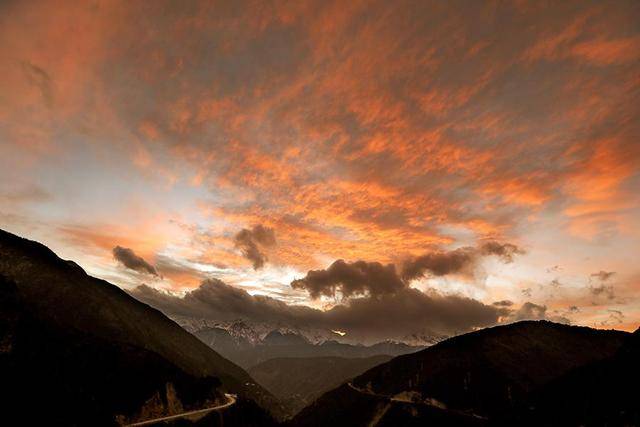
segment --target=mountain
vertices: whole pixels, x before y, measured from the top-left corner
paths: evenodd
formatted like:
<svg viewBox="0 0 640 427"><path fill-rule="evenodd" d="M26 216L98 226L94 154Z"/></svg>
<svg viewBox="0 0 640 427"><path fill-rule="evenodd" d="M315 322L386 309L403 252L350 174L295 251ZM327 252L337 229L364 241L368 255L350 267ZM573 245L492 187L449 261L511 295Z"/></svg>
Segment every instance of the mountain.
<svg viewBox="0 0 640 427"><path fill-rule="evenodd" d="M310 344L305 338L298 334L285 332L285 333L276 330L268 333L262 340L261 344L265 346L294 346L305 345Z"/></svg>
<svg viewBox="0 0 640 427"><path fill-rule="evenodd" d="M2 381L1 412L10 419L19 417L24 424L57 425L109 425L121 421L151 418L160 415L179 412L193 408L205 407L223 398L219 391L220 381L214 377L198 377L188 374L154 352L122 343L114 343L72 328L61 328L35 313L22 299L14 282L0 275L0 377ZM31 409L32 404L38 406L37 412Z"/></svg>
<svg viewBox="0 0 640 427"><path fill-rule="evenodd" d="M282 334L293 334L301 336L310 343L317 344L336 338L336 333L329 330L316 328L295 326L281 322L252 321L245 319L237 319L230 321L218 320L214 320L206 318L197 318L181 315L176 315L168 314L170 318L192 334L204 329L217 328L226 330L234 339L245 340L254 345L259 343L271 332L276 331Z"/></svg>
<svg viewBox="0 0 640 427"><path fill-rule="evenodd" d="M168 314L169 317L189 332L195 334L200 331L214 328L226 330L234 339L255 345L260 344L269 333L276 331L282 334L290 334L299 335L310 344L321 344L328 341L334 341L344 344L356 345L361 343L346 336L341 336L335 331L317 328L296 326L279 322L266 322L250 321L246 319L236 319L232 321L225 321ZM383 342L389 344L399 344L417 349L432 345L449 337L427 330L418 333L410 334L397 340Z"/></svg>
<svg viewBox="0 0 640 427"><path fill-rule="evenodd" d="M449 338L449 336L441 334L428 330L425 330L419 333L414 333L406 335L397 341L411 346L421 347L425 347L433 345L445 340Z"/></svg>
<svg viewBox="0 0 640 427"><path fill-rule="evenodd" d="M45 246L0 230L0 281L2 312L0 327L0 365L4 391L10 391L1 401L16 412L23 411L25 405L33 405L46 410L24 411L22 417L42 416L55 424L85 424L88 419L94 425L113 424L117 414L121 420L143 418L150 414L172 413L222 398L221 391L228 391L257 402L277 414L280 408L274 397L255 382L246 371L218 354L158 311L136 300L116 286L88 275L76 264L59 258Z"/></svg>
<svg viewBox="0 0 640 427"><path fill-rule="evenodd" d="M536 392L524 403L496 425L548 426L640 426L640 403L637 390L640 383L640 328L635 333L628 337L622 346L613 356L586 365L573 370L552 381Z"/></svg>
<svg viewBox="0 0 640 427"><path fill-rule="evenodd" d="M246 369L271 359L287 357L296 358L330 357L361 358L383 355L395 356L420 351L423 347L388 341L375 344L369 346L339 342L333 339L320 339L321 332L267 324L253 324L240 320L232 322L215 322L183 318L177 318L177 322L217 352Z"/></svg>
<svg viewBox="0 0 640 427"><path fill-rule="evenodd" d="M293 415L324 393L338 386L349 379L355 377L374 366L389 361L392 356L382 355L364 358L320 357L298 358L279 358L267 360L249 369L250 375L263 385L281 401L285 402Z"/></svg>
<svg viewBox="0 0 640 427"><path fill-rule="evenodd" d="M353 380L327 393L299 413L290 423L295 426L336 425L364 426L369 425L485 425L526 402L534 392L575 369L612 357L621 347L629 334L624 332L596 330L588 328L562 325L544 321L527 321L486 329L454 337L419 352L397 357L386 363L376 366Z"/></svg>

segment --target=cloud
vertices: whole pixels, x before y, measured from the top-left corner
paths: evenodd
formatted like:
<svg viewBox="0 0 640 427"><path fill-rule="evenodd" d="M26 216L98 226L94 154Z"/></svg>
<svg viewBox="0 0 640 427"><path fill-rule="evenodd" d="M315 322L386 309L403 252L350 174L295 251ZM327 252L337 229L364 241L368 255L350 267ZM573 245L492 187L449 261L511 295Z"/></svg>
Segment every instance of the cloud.
<svg viewBox="0 0 640 427"><path fill-rule="evenodd" d="M116 260L127 268L136 271L150 274L154 276L159 276L155 268L141 257L135 254L135 252L131 249L117 246L112 249L113 256Z"/></svg>
<svg viewBox="0 0 640 427"><path fill-rule="evenodd" d="M602 296L606 297L607 299L611 300L615 299L615 292L613 287L614 286L610 285L601 284L597 286L589 286L589 290L592 295L597 297Z"/></svg>
<svg viewBox="0 0 640 427"><path fill-rule="evenodd" d="M468 2L463 11L450 2L434 8L429 2L299 2L258 7L240 0L237 7L216 7L206 3L150 8L140 3L108 2L97 8L86 2L63 0L62 5L4 1L0 41L2 78L0 82L0 182L14 183L21 175L34 182L44 182L54 196L46 210L0 202L5 227L29 221L48 228L83 227L85 212L67 209L70 205L91 206L95 224L86 231L107 236L100 244L108 252L117 244L143 250L134 240L153 241L153 248L187 242L190 236L169 231L163 222L147 225L161 210L197 223L210 234L194 252L235 269L240 262L258 268L268 260L303 272L325 268L336 259L393 262L399 254L423 255L427 249L466 240L468 236L553 235L553 239L535 239L536 253L558 253L552 262L579 268L584 277L595 271L558 247L570 241L585 258L607 257L590 240L620 232L616 253L629 254L637 244L637 222L638 142L638 9L629 2L584 2L544 13L528 2ZM475 257L463 252L454 260L431 256L407 275L473 274ZM277 228L279 249L272 253L250 238L234 250L233 233L258 223ZM75 175L87 177L94 191L84 191L85 180L61 179L57 165L73 162ZM143 200L155 208L152 216L120 202ZM82 263L99 272L109 260L87 256ZM506 36L497 39L484 29L498 25ZM634 263L625 262L620 277L636 273ZM123 225L136 233L113 234L109 228ZM68 212L66 223L60 225L58 212ZM144 217L131 227L131 213ZM544 277L532 277L527 283L544 283ZM177 265L173 277L186 277ZM195 220L194 210L208 214ZM165 274L158 258L154 268ZM567 232L584 238L569 240ZM186 192L181 182L194 185ZM297 224L283 224L291 216ZM144 254L157 251L146 245ZM76 245L65 236L64 245Z"/></svg>
<svg viewBox="0 0 640 427"><path fill-rule="evenodd" d="M304 278L295 280L290 284L294 289L306 289L312 298L317 298L321 296L334 296L338 290L345 297L350 297L354 295L366 295L377 296L385 294L393 294L407 288L411 281L427 274L435 276L443 276L455 274L471 276L480 258L484 256L496 255L504 262L512 262L514 255L524 252L516 246L508 243L488 242L476 247L466 247L447 252L435 252L404 261L401 275L394 264L388 264L384 265L378 262L368 262L364 261L348 262L337 260L326 269L309 271Z"/></svg>
<svg viewBox="0 0 640 427"><path fill-rule="evenodd" d="M437 252L431 253L415 258L404 263L403 267L402 276L405 281L410 281L421 277L428 274L434 276L443 276L453 274L467 275L472 275L477 263L481 257L488 256L496 256L502 261L506 263L512 262L515 255L523 254L525 252L515 245L508 243L501 243L493 241L488 241L476 247L465 247L446 252Z"/></svg>
<svg viewBox="0 0 640 427"><path fill-rule="evenodd" d="M368 297L351 299L346 305L338 305L327 312L326 317L334 324L352 335L377 334L390 338L415 333L425 329L451 334L457 333L498 323L500 317L508 314L508 310L485 304L474 299L453 295L446 296L435 293L424 293L416 289L408 288L394 294L378 298Z"/></svg>
<svg viewBox="0 0 640 427"><path fill-rule="evenodd" d="M5 191L0 190L0 200L7 203L21 204L24 203L34 203L51 201L53 199L53 195L38 185L32 185L24 186L21 188L15 188L15 183L12 189Z"/></svg>
<svg viewBox="0 0 640 427"><path fill-rule="evenodd" d="M292 306L273 298L260 295L253 296L244 290L227 284L217 279L207 279L201 282L200 286L181 297L162 292L146 285L142 285L132 290L131 294L142 301L150 304L168 314L179 315L220 320L232 320L238 318L244 318L259 321L290 322L296 319L305 319L309 322L318 311L305 306Z"/></svg>
<svg viewBox="0 0 640 427"><path fill-rule="evenodd" d="M602 282L604 282L608 280L617 273L613 272L609 272L602 270L600 272L594 273L590 275L590 278L594 278L599 280Z"/></svg>
<svg viewBox="0 0 640 427"><path fill-rule="evenodd" d="M403 266L402 276L404 280L409 281L419 278L427 274L435 276L443 276L453 274L471 274L470 270L474 265L477 258L477 252L472 248L461 248L448 252L437 252L424 255L405 262Z"/></svg>
<svg viewBox="0 0 640 427"><path fill-rule="evenodd" d="M306 289L312 298L317 298L323 295L333 297L338 289L345 298L358 294L363 295L368 293L373 296L385 294L392 294L405 288L406 284L399 277L393 264L384 265L377 262L356 261L352 263L348 263L342 260L337 260L325 270L310 270L304 278L295 280L290 285L295 289Z"/></svg>
<svg viewBox="0 0 640 427"><path fill-rule="evenodd" d="M510 307L514 305L514 304L512 301L508 300L503 300L499 301L496 301L491 304L497 307Z"/></svg>
<svg viewBox="0 0 640 427"><path fill-rule="evenodd" d="M210 279L202 282L200 286L182 296L175 296L142 284L130 292L134 297L159 309L167 314L217 320L231 320L240 318L252 321L282 323L294 326L344 331L351 339L367 342L388 339L398 339L409 334L429 329L442 333L451 334L496 324L500 318L511 313L508 309L484 304L476 300L459 296L445 296L434 293L427 294L415 289L404 289L394 294L387 294L376 297L353 298L328 310L324 311L304 306L290 305L270 297L257 295L253 296L241 289L228 285L218 279Z"/></svg>
<svg viewBox="0 0 640 427"><path fill-rule="evenodd" d="M612 271L610 272L602 270L591 274L588 281L596 280L600 282L598 285L590 285L588 289L591 294L596 297L602 296L610 300L615 299L615 293L613 285L608 285L606 284L616 273Z"/></svg>
<svg viewBox="0 0 640 427"><path fill-rule="evenodd" d="M201 281L208 277L207 273L196 267L193 263L186 260L176 259L159 254L155 259L155 268L157 272L163 276L163 278L168 279L183 286L193 287L198 286ZM219 268L219 266L214 265L210 265L210 267Z"/></svg>
<svg viewBox="0 0 640 427"><path fill-rule="evenodd" d="M538 320L545 319L546 315L547 307L544 305L539 305L529 302L525 302L519 309L512 314L512 318L514 321L525 320Z"/></svg>
<svg viewBox="0 0 640 427"><path fill-rule="evenodd" d="M613 309L607 309L608 317L604 320L598 323L598 325L603 326L613 326L618 325L624 321L625 317L624 313L622 311Z"/></svg>
<svg viewBox="0 0 640 427"><path fill-rule="evenodd" d="M235 235L234 242L237 248L241 249L242 255L252 262L255 270L262 268L267 260L267 258L264 252L264 248L272 247L276 245L275 233L273 229L259 224L250 229L243 229Z"/></svg>
<svg viewBox="0 0 640 427"><path fill-rule="evenodd" d="M560 323L570 324L571 323L569 319L556 312L556 314L549 315L547 311L547 305L540 305L530 302L525 302L519 309L514 311L509 315L508 320L512 322L527 320L548 320Z"/></svg>
<svg viewBox="0 0 640 427"><path fill-rule="evenodd" d="M547 268L546 271L548 273L557 272L561 270L561 267L558 265L554 265L554 266Z"/></svg>
<svg viewBox="0 0 640 427"><path fill-rule="evenodd" d="M23 69L28 81L38 89L41 95L43 103L49 108L53 108L53 86L51 77L44 69L34 64L25 61L22 64Z"/></svg>
<svg viewBox="0 0 640 427"><path fill-rule="evenodd" d="M513 244L509 243L502 243L495 241L488 241L479 246L478 251L481 255L486 256L491 256L491 255L499 257L503 262L507 263L511 263L516 255L521 255L526 254L524 250Z"/></svg>

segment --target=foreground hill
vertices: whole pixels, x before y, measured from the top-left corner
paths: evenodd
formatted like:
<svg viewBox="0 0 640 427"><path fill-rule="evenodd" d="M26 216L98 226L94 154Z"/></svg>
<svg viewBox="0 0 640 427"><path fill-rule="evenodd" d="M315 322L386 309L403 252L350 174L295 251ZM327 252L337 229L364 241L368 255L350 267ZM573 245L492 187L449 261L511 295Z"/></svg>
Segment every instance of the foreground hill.
<svg viewBox="0 0 640 427"><path fill-rule="evenodd" d="M2 381L1 407L3 415L26 425L109 425L113 423L153 418L203 407L213 406L224 398L219 391L220 381L213 376L199 377L187 373L156 353L132 345L108 341L73 328L62 328L39 316L22 299L15 284L0 275L0 377Z"/></svg>
<svg viewBox="0 0 640 427"><path fill-rule="evenodd" d="M281 402L285 402L293 415L312 402L321 395L348 380L375 366L390 360L392 356L380 355L366 358L317 357L305 358L277 358L266 361L255 366L249 370L250 375L277 397Z"/></svg>
<svg viewBox="0 0 640 427"><path fill-rule="evenodd" d="M569 426L640 426L640 399L638 395L638 386L640 382L640 328L635 333L626 339L623 345L613 356L573 370L546 385L541 389L532 394L530 399L497 424L504 426L518 425L527 426L542 426L546 425Z"/></svg>
<svg viewBox="0 0 640 427"><path fill-rule="evenodd" d="M158 311L136 300L117 287L87 275L77 264L62 260L44 246L0 230L0 284L3 314L0 326L0 368L3 372L3 390L16 390L8 395L15 407L7 404L7 408L18 411L28 403L47 410L25 412L24 416L42 416L49 420L60 420L59 424L84 424L90 419L94 425L113 422L116 415L123 415L122 419L143 418L150 413L172 413L220 398L221 394L217 387L255 401L277 412L278 408L272 395L255 383L244 370L221 356Z"/></svg>
<svg viewBox="0 0 640 427"><path fill-rule="evenodd" d="M353 381L325 394L295 417L291 424L298 426L313 426L323 424L359 426L383 425L484 425L519 407L530 398L532 393L575 369L604 360L616 354L629 334L617 331L606 331L563 325L543 321L535 322L527 321L487 329L455 337L413 354L397 357L362 374Z"/></svg>

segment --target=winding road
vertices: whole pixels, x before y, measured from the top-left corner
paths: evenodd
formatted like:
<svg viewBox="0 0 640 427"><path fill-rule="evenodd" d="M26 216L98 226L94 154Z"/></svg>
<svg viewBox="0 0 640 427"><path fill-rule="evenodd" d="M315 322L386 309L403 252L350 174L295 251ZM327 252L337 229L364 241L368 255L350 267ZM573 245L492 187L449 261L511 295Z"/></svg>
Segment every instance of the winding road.
<svg viewBox="0 0 640 427"><path fill-rule="evenodd" d="M201 417L211 412L220 410L225 409L231 406L236 403L236 395L225 393L227 400L224 404L199 410L195 410L169 416L157 418L149 420L128 424L127 427L144 426L151 425L162 422L174 420L182 418Z"/></svg>
<svg viewBox="0 0 640 427"><path fill-rule="evenodd" d="M369 390L356 387L350 381L346 384L352 389L360 393L378 397L386 399L391 401L414 404L420 404L430 406L438 406L423 402L417 402L404 398L400 398L393 396L389 396L375 393Z"/></svg>
<svg viewBox="0 0 640 427"><path fill-rule="evenodd" d="M414 401L405 397L391 396L376 393L370 390L357 387L348 381L347 386L353 390L359 393L382 398L390 402L398 402L406 404L427 406L439 410L447 411L458 414L462 416L471 417L479 419L486 420L487 418L483 416L470 412L447 408L445 404L435 399L430 399L430 401ZM386 406L383 410L383 412L377 414L373 421L369 425L374 427L390 407Z"/></svg>

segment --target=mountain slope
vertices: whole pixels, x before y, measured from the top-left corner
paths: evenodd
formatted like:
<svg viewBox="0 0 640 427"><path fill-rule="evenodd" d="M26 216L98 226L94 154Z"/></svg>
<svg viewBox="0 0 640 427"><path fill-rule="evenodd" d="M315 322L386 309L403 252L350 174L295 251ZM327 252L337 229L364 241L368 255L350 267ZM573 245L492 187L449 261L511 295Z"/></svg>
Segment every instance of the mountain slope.
<svg viewBox="0 0 640 427"><path fill-rule="evenodd" d="M292 424L299 426L317 425L323 414L331 414L333 423L339 425L367 425L375 417L380 405L389 405L391 409L416 416L407 418L419 422L436 422L433 417L443 415L440 425L474 425L494 418L524 401L531 392L572 370L610 357L619 349L628 334L623 332L594 330L589 328L561 325L543 321L537 322L529 321L486 329L452 338L417 353L397 357L386 363L375 367L353 380L352 386L344 385L324 395L294 418ZM385 412L380 420L390 419ZM466 417L453 423L452 418ZM343 424L341 420L348 420L348 424ZM353 412L357 406L359 413ZM396 425L405 425L397 421Z"/></svg>
<svg viewBox="0 0 640 427"><path fill-rule="evenodd" d="M317 357L305 358L276 358L261 363L249 369L249 373L279 399L287 403L293 415L325 392L338 386L347 380L360 374L372 367L390 360L392 356L380 355L366 358Z"/></svg>
<svg viewBox="0 0 640 427"><path fill-rule="evenodd" d="M254 399L262 405L277 410L275 399L252 380L244 370L221 356L158 311L136 300L117 287L106 282L89 276L76 264L62 260L44 246L0 230L0 274L3 278L3 286L8 291L7 303L14 306L18 318L27 318L26 323L44 325L56 334L70 334L70 345L74 345L73 339L81 336L89 352L98 352L98 348L125 349L131 357L131 363L146 367L141 361L153 357L167 369L182 373L191 378L219 378L224 389ZM9 353L13 341L21 337L8 337ZM15 332L20 333L22 323L18 322ZM128 382L122 382L121 387L126 388ZM16 287L14 291L9 290L10 284ZM117 357L118 351L108 352ZM99 369L101 365L97 364L93 368ZM122 360L125 365L130 361Z"/></svg>
<svg viewBox="0 0 640 427"><path fill-rule="evenodd" d="M61 328L34 313L22 300L15 284L0 275L0 377L2 381L0 403L3 419L19 419L25 425L112 425L119 419L123 421L146 419L210 405L223 398L217 389L221 382L215 377L198 377L188 374L154 352L122 343L115 343L72 328Z"/></svg>
<svg viewBox="0 0 640 427"><path fill-rule="evenodd" d="M640 402L637 391L640 378L640 328L634 334L626 339L623 345L613 356L573 370L537 390L527 401L511 414L495 424L503 426L515 425L530 426L640 426Z"/></svg>

